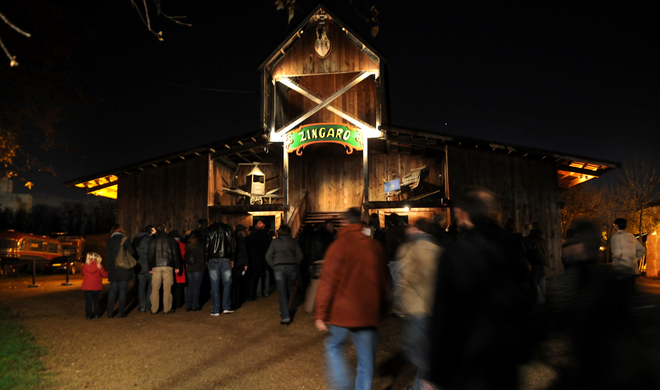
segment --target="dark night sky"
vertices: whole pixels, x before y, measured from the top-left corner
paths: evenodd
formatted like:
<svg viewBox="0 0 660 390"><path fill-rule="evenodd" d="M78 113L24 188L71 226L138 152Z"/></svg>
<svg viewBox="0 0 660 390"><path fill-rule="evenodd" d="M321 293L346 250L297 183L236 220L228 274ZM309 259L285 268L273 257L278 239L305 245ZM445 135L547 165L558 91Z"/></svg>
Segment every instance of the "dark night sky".
<svg viewBox="0 0 660 390"><path fill-rule="evenodd" d="M330 9L381 52L389 61L393 124L546 149L626 163L637 155L660 159L660 106L658 4L649 2L609 4L602 2L513 1L505 2L442 2L431 7L420 1L373 1L380 11L380 33L373 39L369 33L371 26L358 18L345 0L326 2ZM169 14L185 14L194 27L182 27L152 16L157 30L163 30L165 41L159 42L147 31L128 1L106 2L98 9L98 2L71 2L71 23L79 37L73 47L73 82L84 90L85 102L71 107L77 114L67 118L56 128L80 154L44 153L43 158L57 169L56 177L31 172L24 176L35 183L33 194L83 199L80 191L64 188L61 182L259 129L258 66L317 3L306 0L298 0L300 9L288 27L284 11L276 11L271 1L162 1ZM31 25L35 41L48 32Z"/></svg>

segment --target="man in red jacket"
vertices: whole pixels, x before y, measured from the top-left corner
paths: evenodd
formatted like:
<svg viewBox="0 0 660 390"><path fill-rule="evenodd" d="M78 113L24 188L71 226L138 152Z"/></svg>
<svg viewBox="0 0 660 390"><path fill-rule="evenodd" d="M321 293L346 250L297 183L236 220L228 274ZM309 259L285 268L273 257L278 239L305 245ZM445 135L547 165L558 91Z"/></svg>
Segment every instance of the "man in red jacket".
<svg viewBox="0 0 660 390"><path fill-rule="evenodd" d="M350 224L338 232L338 237L327 250L319 282L316 300L316 326L319 331L328 331L328 336L325 341L325 355L328 379L332 388L343 389L353 387L343 350L343 346L350 335L356 349L358 364L354 389L371 389L375 363L377 336L376 330L385 308L388 284L388 273L381 246L364 233L359 208L350 208L346 214Z"/></svg>

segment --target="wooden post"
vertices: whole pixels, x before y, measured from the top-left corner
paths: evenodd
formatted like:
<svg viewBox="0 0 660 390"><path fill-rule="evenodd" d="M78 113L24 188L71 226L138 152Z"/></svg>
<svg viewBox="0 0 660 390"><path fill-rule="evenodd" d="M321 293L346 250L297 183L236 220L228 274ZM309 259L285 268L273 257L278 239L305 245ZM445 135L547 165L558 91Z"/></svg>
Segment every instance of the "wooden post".
<svg viewBox="0 0 660 390"><path fill-rule="evenodd" d="M364 142L363 157L363 176L364 180L363 197L363 203L369 202L369 174L368 153L368 141L370 140L365 138ZM361 207L363 205L358 205Z"/></svg>
<svg viewBox="0 0 660 390"><path fill-rule="evenodd" d="M285 143L282 144L283 148L283 196L284 204L290 206L289 201L289 154L286 150ZM285 223L288 223L288 221L290 210L286 210L284 214Z"/></svg>

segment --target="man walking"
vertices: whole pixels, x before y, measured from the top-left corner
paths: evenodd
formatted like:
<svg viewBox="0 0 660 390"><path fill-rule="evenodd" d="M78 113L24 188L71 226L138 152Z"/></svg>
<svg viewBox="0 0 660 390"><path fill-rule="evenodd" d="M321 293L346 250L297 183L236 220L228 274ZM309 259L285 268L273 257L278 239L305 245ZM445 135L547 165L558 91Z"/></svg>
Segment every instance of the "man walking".
<svg viewBox="0 0 660 390"><path fill-rule="evenodd" d="M319 331L329 331L325 343L325 355L328 379L333 389L345 389L354 388L358 390L371 389L373 380L377 339L377 328L385 307L387 294L388 276L386 265L382 260L384 255L380 244L363 233L360 210L352 207L346 214L350 224L338 232L338 237L327 250L318 288L316 302L316 326ZM344 344L350 335L357 353L357 375L353 384L342 348Z"/></svg>
<svg viewBox="0 0 660 390"><path fill-rule="evenodd" d="M627 221L622 218L617 218L614 222L614 233L611 239L611 248L614 271L622 275L622 279L627 281L631 289L634 287L635 279L638 272L638 261L645 255L646 251L640 242L630 233L625 230L627 227Z"/></svg>
<svg viewBox="0 0 660 390"><path fill-rule="evenodd" d="M166 314L174 313L175 309L172 309L172 298L173 270L178 273L181 266L181 255L178 243L173 238L168 235L165 225L161 223L156 228L156 233L149 244L148 257L148 263L149 271L152 275L151 310L152 314L157 314L159 307L159 295L161 283L163 287L163 312Z"/></svg>
<svg viewBox="0 0 660 390"><path fill-rule="evenodd" d="M211 285L211 295L212 309L211 316L220 316L220 294L219 289L220 279L222 279L223 288L222 305L224 314L229 314L234 312L231 308L231 300L230 295L231 291L233 260L232 261L233 249L233 236L231 227L221 222L221 213L216 211L214 215L214 223L206 229L206 246L207 258L209 259L208 266Z"/></svg>

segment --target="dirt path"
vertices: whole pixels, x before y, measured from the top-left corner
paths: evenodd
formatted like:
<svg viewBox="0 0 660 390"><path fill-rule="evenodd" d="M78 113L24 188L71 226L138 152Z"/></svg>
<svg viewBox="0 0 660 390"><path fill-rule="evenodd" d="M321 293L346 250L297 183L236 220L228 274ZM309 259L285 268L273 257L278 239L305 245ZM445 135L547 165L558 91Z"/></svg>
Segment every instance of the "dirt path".
<svg viewBox="0 0 660 390"><path fill-rule="evenodd" d="M84 296L80 289L81 276L72 276L73 287L62 287L63 275L39 277L40 288L26 288L32 280L25 278L0 280L0 304L18 313L21 321L37 337L37 341L48 349L48 355L43 358L46 366L54 375L59 388L70 389L296 389L324 389L323 335L315 330L312 316L300 309L290 327L279 325L277 294L245 304L234 314L211 318L209 301L199 313L180 310L171 315L142 313L134 309L124 318L86 320L84 314ZM398 318L388 317L380 328L374 389L402 389L411 384L415 372L398 355L400 324ZM524 389L542 389L552 380L555 372L548 366L537 361L522 368L521 375ZM660 282L650 282L644 288L660 296ZM561 350L561 346L549 344L544 348ZM106 283L102 296L109 289Z"/></svg>
<svg viewBox="0 0 660 390"><path fill-rule="evenodd" d="M86 320L84 314L84 296L80 289L82 279L78 274L71 277L72 287L62 287L63 275L39 276L40 288L27 288L30 278L7 279L0 281L0 304L18 313L21 321L50 352L43 360L62 389L124 389L129 388L152 389L174 388L201 389L324 389L322 345L324 335L315 330L312 316L300 309L290 326L279 325L277 294L245 304L233 314L210 317L210 301L198 313L181 310L169 315L144 313L132 309L125 318ZM380 333L378 364L382 365L396 355L399 328L396 319L388 318ZM377 378L374 388L404 388L415 374L406 366L396 372L389 370L388 374L397 374L396 378L390 375ZM106 283L102 295L109 289Z"/></svg>

